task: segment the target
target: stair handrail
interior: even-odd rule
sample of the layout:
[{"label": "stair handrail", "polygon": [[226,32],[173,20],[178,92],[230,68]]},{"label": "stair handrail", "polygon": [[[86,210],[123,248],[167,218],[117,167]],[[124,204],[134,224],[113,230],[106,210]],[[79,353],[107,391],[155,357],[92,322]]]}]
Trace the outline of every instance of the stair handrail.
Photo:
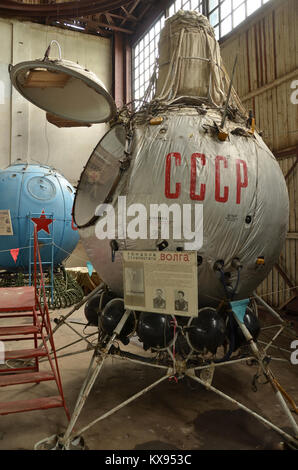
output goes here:
[{"label": "stair handrail", "polygon": [[[35,296],[36,302],[38,306],[42,316],[41,334],[44,346],[46,348],[48,353],[49,353],[46,341],[42,329],[43,325],[47,332],[48,338],[50,342],[52,353],[54,357],[55,367],[53,365],[52,360],[49,354],[48,355],[49,360],[52,370],[56,377],[56,381],[61,397],[62,398],[68,419],[70,418],[65,402],[61,379],[55,347],[53,339],[53,334],[50,319],[44,284],[42,265],[41,257],[38,242],[37,228],[34,224],[34,278]],[[40,278],[39,289],[37,283],[37,260],[39,266]],[[43,301],[43,310],[41,303],[39,299],[42,295]]]}]

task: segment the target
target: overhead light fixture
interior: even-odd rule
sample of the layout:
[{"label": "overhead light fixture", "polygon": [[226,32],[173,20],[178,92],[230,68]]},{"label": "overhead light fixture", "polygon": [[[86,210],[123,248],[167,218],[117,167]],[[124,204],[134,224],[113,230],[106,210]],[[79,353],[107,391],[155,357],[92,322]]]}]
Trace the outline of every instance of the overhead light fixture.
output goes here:
[{"label": "overhead light fixture", "polygon": [[65,27],[66,26],[80,30],[85,30],[85,27],[74,25],[75,24],[64,23]]}]

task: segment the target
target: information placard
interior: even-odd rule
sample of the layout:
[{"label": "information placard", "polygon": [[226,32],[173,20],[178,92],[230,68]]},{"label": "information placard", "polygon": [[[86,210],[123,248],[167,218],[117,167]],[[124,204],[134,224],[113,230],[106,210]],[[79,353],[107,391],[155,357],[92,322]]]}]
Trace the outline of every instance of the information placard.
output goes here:
[{"label": "information placard", "polygon": [[160,313],[165,314],[189,316],[197,316],[198,312],[197,252],[133,251],[122,251],[123,260],[124,294],[124,302],[127,309]]},{"label": "information placard", "polygon": [[10,210],[0,210],[0,236],[5,236],[13,235],[13,231],[12,227],[10,214]]}]

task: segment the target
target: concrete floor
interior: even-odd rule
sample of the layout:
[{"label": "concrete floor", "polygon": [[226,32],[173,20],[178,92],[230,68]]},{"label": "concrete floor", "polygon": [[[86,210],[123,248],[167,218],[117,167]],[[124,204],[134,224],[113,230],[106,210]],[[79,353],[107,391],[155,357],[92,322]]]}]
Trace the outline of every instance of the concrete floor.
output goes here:
[{"label": "concrete floor", "polygon": [[[178,383],[166,381],[145,395],[108,418],[98,423],[83,435],[88,449],[123,450],[144,449],[157,450],[236,449],[275,449],[281,440],[280,436],[243,411],[197,384],[183,380]],[[147,366],[139,365],[119,359],[109,358],[103,368],[102,375],[98,378],[80,417],[78,424],[79,428],[159,378],[163,373]],[[290,430],[288,422],[274,396],[270,385],[260,385],[257,393],[252,392],[251,384],[256,368],[241,364],[218,369],[215,375],[213,385],[219,388],[274,422],[285,430]],[[60,433],[65,429],[66,421],[63,408],[1,416],[0,421],[0,449],[33,449],[36,442],[50,435]],[[79,355],[60,359],[60,367],[68,408],[72,410],[87,370],[92,351],[87,351]],[[24,399],[48,395],[56,395],[56,389],[52,382],[45,382],[38,385],[21,385],[1,389],[0,401]],[[289,394],[298,402],[298,366],[273,361],[272,369]],[[78,338],[68,327],[62,326],[55,335],[56,348]],[[73,320],[84,320],[83,307],[73,315]],[[141,349],[135,338],[129,349],[135,352]],[[282,345],[289,350],[291,340],[285,338]],[[50,313],[52,318],[58,316],[59,312],[55,311]],[[71,351],[82,349],[82,345],[72,347]],[[74,325],[80,332],[82,327]]]}]

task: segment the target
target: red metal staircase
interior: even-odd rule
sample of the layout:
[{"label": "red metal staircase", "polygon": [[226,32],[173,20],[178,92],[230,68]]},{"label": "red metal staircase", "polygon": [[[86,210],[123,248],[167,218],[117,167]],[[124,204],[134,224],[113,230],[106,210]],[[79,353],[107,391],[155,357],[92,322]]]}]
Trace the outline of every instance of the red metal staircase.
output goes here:
[{"label": "red metal staircase", "polygon": [[[38,244],[36,226],[34,226],[34,286],[0,288],[0,340],[4,342],[33,341],[33,347],[26,349],[20,349],[8,350],[4,352],[5,367],[0,367],[0,387],[5,387],[33,383],[39,383],[47,381],[55,381],[58,389],[58,394],[53,396],[24,400],[0,402],[0,415],[36,410],[43,410],[51,408],[63,407],[68,420],[71,419],[65,402],[53,338],[44,285],[41,259]],[[40,370],[39,358],[47,358],[48,371]],[[20,365],[9,367],[6,361],[21,361]],[[10,318],[10,326],[1,326],[5,322],[2,320]],[[17,325],[21,318],[26,318],[26,324]],[[11,325],[13,318],[14,324]]]}]

